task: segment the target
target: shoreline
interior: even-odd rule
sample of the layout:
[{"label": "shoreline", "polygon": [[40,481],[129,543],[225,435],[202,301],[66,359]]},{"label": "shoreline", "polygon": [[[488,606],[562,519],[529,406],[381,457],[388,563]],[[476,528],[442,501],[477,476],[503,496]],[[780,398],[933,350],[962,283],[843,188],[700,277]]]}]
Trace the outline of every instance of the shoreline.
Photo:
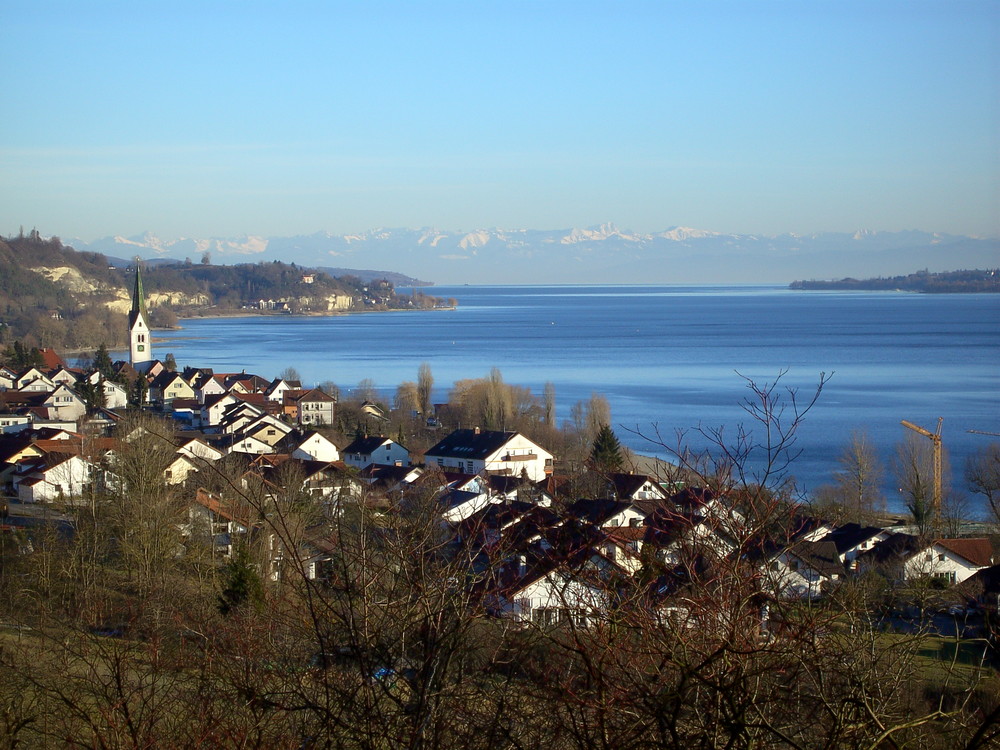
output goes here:
[{"label": "shoreline", "polygon": [[[426,308],[389,308],[366,310],[343,310],[290,313],[246,310],[233,310],[211,314],[202,314],[182,316],[178,315],[178,325],[170,327],[152,327],[151,332],[161,331],[175,332],[184,330],[183,321],[203,319],[252,318],[263,317],[292,318],[325,317],[337,317],[350,315],[401,312],[414,312],[451,311],[458,310],[458,305]],[[63,358],[85,354],[92,354],[98,347],[76,347],[57,350],[58,355]],[[109,351],[127,351],[127,343],[119,345],[106,345]],[[162,337],[154,336],[152,342],[165,341]]]}]

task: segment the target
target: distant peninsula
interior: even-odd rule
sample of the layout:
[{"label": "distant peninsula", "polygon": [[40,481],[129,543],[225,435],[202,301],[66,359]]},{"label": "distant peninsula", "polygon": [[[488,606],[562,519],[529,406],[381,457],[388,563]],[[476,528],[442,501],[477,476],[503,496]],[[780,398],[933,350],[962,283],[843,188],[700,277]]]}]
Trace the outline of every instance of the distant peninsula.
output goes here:
[{"label": "distant peninsula", "polygon": [[988,269],[986,270],[963,270],[932,273],[926,270],[920,271],[904,276],[882,277],[863,279],[846,278],[826,281],[814,280],[792,282],[789,288],[799,290],[870,290],[905,291],[927,293],[1000,293],[1000,269]]}]

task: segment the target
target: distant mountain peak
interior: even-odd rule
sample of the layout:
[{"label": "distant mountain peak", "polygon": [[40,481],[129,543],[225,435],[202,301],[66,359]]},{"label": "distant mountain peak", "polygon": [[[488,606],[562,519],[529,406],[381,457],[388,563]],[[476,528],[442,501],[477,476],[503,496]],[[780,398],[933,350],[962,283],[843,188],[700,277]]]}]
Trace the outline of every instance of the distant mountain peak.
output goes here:
[{"label": "distant mountain peak", "polygon": [[364,232],[335,235],[325,231],[289,237],[247,235],[229,238],[163,240],[151,231],[132,237],[109,237],[89,243],[73,241],[75,248],[122,257],[146,256],[183,260],[211,252],[217,264],[274,259],[313,267],[327,265],[334,256],[339,267],[382,268],[441,283],[743,283],[906,274],[919,267],[934,271],[995,267],[1000,241],[929,232],[860,230],[772,236],[722,233],[678,224],[656,233],[633,232],[609,222],[582,228],[537,230],[488,228],[459,231],[436,228],[374,228]]}]

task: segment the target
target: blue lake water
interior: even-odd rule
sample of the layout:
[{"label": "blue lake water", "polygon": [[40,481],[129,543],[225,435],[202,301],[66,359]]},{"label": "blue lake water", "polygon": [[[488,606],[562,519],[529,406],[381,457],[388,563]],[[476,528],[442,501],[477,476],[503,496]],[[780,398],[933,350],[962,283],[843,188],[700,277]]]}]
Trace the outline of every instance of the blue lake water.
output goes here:
[{"label": "blue lake water", "polygon": [[[420,362],[430,362],[435,379],[435,400],[442,401],[454,380],[484,376],[496,365],[507,382],[529,386],[540,396],[546,380],[555,385],[559,418],[567,418],[572,404],[598,391],[609,398],[615,429],[624,443],[639,451],[669,457],[669,452],[634,433],[659,431],[672,447],[676,430],[685,430],[694,448],[705,447],[697,427],[722,428],[732,437],[738,424],[753,425],[739,404],[751,393],[738,373],[764,384],[785,373],[780,382],[807,398],[823,372],[832,376],[798,434],[802,453],[791,470],[806,490],[828,482],[853,429],[866,429],[887,462],[906,431],[899,423],[903,418],[933,430],[939,417],[945,417],[943,435],[958,489],[965,457],[994,439],[966,431],[1000,432],[1000,295],[925,295],[877,292],[802,292],[775,286],[465,286],[431,288],[430,293],[459,300],[457,310],[353,314],[333,317],[264,317],[185,320],[183,330],[166,334],[156,346],[159,357],[172,351],[181,365],[211,366],[218,371],[249,371],[269,378],[292,365],[308,384],[332,379],[344,393],[368,377],[390,398],[400,381],[415,380]],[[885,483],[891,509],[902,507],[889,476]]]}]

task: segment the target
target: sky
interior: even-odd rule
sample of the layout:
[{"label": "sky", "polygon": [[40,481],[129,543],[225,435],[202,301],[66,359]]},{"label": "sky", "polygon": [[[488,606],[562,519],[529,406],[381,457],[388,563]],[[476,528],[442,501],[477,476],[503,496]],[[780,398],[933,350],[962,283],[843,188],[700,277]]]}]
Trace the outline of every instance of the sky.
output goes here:
[{"label": "sky", "polygon": [[1000,3],[987,1],[695,2],[260,2],[136,2],[0,0],[0,75],[6,111],[0,121],[0,235],[36,226],[42,234],[86,240],[151,231],[164,238],[359,232],[378,227],[562,229],[611,222],[640,233],[681,225],[724,232],[765,233],[914,229],[980,236],[1000,236]]}]

